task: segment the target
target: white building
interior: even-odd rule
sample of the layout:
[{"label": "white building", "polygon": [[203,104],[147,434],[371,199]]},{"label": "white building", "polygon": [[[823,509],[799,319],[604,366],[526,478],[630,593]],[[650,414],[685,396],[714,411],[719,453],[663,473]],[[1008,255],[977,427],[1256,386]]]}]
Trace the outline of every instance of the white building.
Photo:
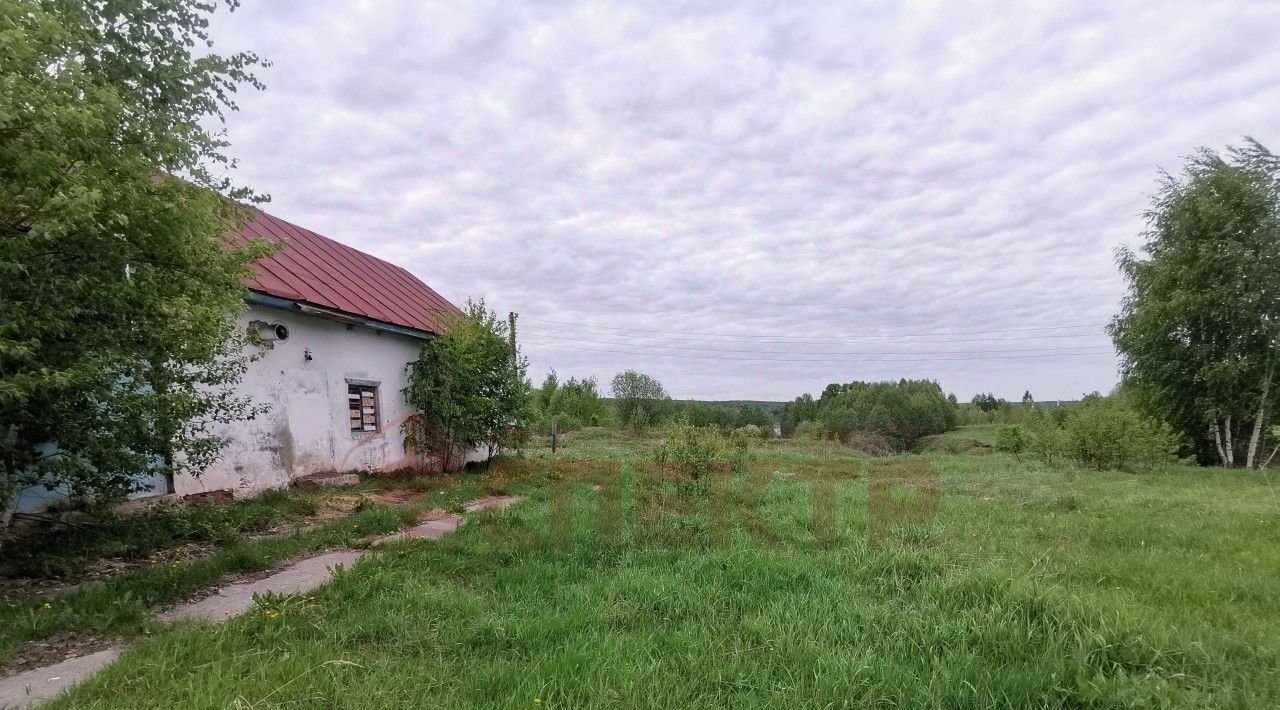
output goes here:
[{"label": "white building", "polygon": [[[404,451],[402,424],[410,414],[401,392],[407,383],[406,365],[417,358],[424,340],[442,332],[441,317],[459,310],[405,269],[259,211],[244,231],[245,237],[284,242],[281,250],[255,264],[255,277],[247,282],[249,309],[239,318],[245,328],[257,328],[271,343],[266,355],[251,364],[238,388],[270,409],[263,415],[227,426],[221,459],[199,476],[181,475],[170,481],[154,476],[140,482],[151,488],[133,497],[227,491],[238,497],[249,496],[310,474],[354,470],[387,471],[412,466],[440,466]],[[20,494],[17,510],[31,512],[67,501],[65,493],[35,485]]]},{"label": "white building", "polygon": [[401,392],[407,383],[406,365],[418,357],[423,340],[441,332],[440,317],[459,310],[405,269],[269,215],[260,212],[245,230],[246,236],[284,241],[283,249],[255,265],[256,277],[250,281],[249,310],[240,318],[246,328],[258,328],[271,345],[264,357],[253,363],[239,387],[269,409],[265,415],[230,426],[221,460],[198,477],[181,475],[169,485],[179,495],[227,489],[239,497],[286,484],[302,475],[355,469],[381,471],[438,463],[423,461],[404,450],[402,424],[410,414]]}]

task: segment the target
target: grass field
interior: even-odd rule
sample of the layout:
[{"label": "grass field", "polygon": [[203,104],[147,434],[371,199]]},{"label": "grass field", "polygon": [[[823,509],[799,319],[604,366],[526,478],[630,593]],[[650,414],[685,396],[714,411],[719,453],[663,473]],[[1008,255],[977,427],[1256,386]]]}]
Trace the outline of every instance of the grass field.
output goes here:
[{"label": "grass field", "polygon": [[[443,541],[406,543],[360,563],[310,598],[264,599],[264,609],[219,626],[192,623],[157,630],[112,666],[52,705],[61,708],[784,707],[1273,707],[1280,703],[1280,521],[1276,479],[1266,474],[1182,468],[1157,473],[1083,472],[979,453],[926,455],[941,477],[941,507],[931,523],[903,526],[881,545],[868,541],[866,481],[860,458],[831,444],[768,443],[750,453],[778,468],[759,500],[758,514],[774,537],[772,545],[739,529],[716,545],[692,485],[663,489],[677,498],[656,538],[636,524],[637,486],[653,447],[648,443],[578,436],[561,455],[622,461],[624,485],[617,536],[601,533],[595,513],[601,494],[574,483],[571,526],[542,479],[495,481],[530,498],[512,509],[487,511]],[[838,469],[836,536],[825,545],[815,539],[808,482],[785,474],[808,463],[836,460],[851,464]]]},{"label": "grass field", "polygon": [[[396,531],[415,515],[435,506],[450,508],[480,494],[479,482],[468,476],[431,479],[414,506],[377,505],[371,482],[353,490],[273,491],[255,499],[221,504],[161,507],[140,514],[110,518],[84,528],[37,535],[38,544],[15,540],[0,563],[0,582],[25,577],[38,590],[43,582],[59,582],[67,574],[72,582],[81,582],[64,594],[33,593],[19,584],[18,591],[0,595],[0,668],[14,659],[29,643],[51,639],[128,640],[160,628],[149,617],[165,606],[235,575],[270,569],[293,557],[332,548],[355,545],[370,536]],[[76,576],[104,558],[133,563],[128,570],[88,584]],[[322,522],[311,517],[338,500],[354,505]],[[312,523],[301,529],[271,535],[268,528],[300,519]],[[200,549],[188,559],[181,555],[184,545],[198,545]]]}]

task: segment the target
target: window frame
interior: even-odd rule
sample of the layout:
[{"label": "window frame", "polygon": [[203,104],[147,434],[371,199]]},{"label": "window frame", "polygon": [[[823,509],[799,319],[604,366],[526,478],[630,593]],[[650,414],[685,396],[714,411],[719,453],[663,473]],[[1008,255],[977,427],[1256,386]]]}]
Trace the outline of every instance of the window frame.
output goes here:
[{"label": "window frame", "polygon": [[[354,436],[362,436],[382,432],[382,424],[380,394],[380,383],[375,381],[347,379],[348,390],[347,395],[347,418],[349,431]],[[351,403],[353,394],[360,394],[360,406],[362,421],[359,429],[351,427],[352,413]],[[374,420],[372,429],[366,428],[370,426],[362,420],[365,414],[364,395],[366,391],[371,393],[373,411],[372,415]]]}]

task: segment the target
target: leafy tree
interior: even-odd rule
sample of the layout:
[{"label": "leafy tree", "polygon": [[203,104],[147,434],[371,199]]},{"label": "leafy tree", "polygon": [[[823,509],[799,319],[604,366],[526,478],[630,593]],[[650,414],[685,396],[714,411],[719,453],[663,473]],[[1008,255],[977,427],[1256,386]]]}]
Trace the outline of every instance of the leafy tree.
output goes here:
[{"label": "leafy tree", "polygon": [[1204,148],[1189,158],[1181,175],[1163,174],[1147,215],[1148,228],[1139,252],[1121,249],[1118,263],[1130,286],[1119,313],[1109,327],[1121,356],[1124,384],[1144,411],[1165,420],[1192,442],[1197,456],[1203,462],[1217,460],[1225,466],[1260,466],[1267,458],[1265,436],[1280,394],[1274,382],[1280,346],[1280,160],[1255,141],[1247,139],[1243,147],[1229,149],[1225,158]]},{"label": "leafy tree", "polygon": [[1025,390],[1021,402],[1024,408],[1027,407],[1034,406],[1035,402],[1034,398],[1030,392],[1027,390]]},{"label": "leafy tree", "polygon": [[956,407],[936,382],[901,380],[897,382],[866,383],[862,382],[829,384],[817,400],[806,394],[785,406],[781,416],[785,432],[796,433],[804,421],[816,421],[827,434],[846,441],[854,434],[874,434],[886,441],[891,449],[900,451],[912,448],[921,437],[954,429],[956,422]]},{"label": "leafy tree", "polygon": [[660,422],[668,409],[670,398],[660,382],[651,376],[632,370],[628,370],[614,376],[611,387],[619,422],[639,433]]},{"label": "leafy tree", "polygon": [[719,404],[695,401],[673,401],[670,406],[675,416],[682,417],[691,425],[697,427],[715,427],[728,432],[748,425],[763,428],[772,434],[773,428],[773,421],[768,410],[758,405],[749,403]]},{"label": "leafy tree", "polygon": [[1002,425],[997,428],[995,437],[994,448],[999,451],[1019,456],[1028,449],[1028,438],[1024,429],[1017,425]]},{"label": "leafy tree", "polygon": [[810,394],[805,393],[783,407],[780,417],[781,434],[785,437],[790,437],[797,432],[801,423],[815,421],[818,413],[818,403]]},{"label": "leafy tree", "polygon": [[558,375],[555,370],[551,370],[545,377],[541,386],[534,394],[534,405],[540,413],[545,413],[550,409],[559,389],[559,384]]},{"label": "leafy tree", "polygon": [[417,360],[408,365],[408,385],[403,391],[406,401],[417,414],[405,424],[405,444],[408,449],[437,456],[446,470],[455,465],[458,457],[480,446],[486,446],[489,460],[526,424],[531,413],[531,388],[526,379],[527,361],[511,345],[509,323],[492,312],[482,300],[467,302],[464,312],[447,319],[446,333],[426,341]]},{"label": "leafy tree", "polygon": [[17,490],[37,482],[101,501],[135,490],[139,473],[197,473],[220,455],[219,423],[254,415],[256,407],[231,389],[255,351],[232,317],[243,308],[248,265],[269,251],[263,243],[233,248],[225,238],[248,214],[238,203],[264,200],[229,181],[223,134],[214,131],[240,85],[262,88],[251,72],[261,61],[250,52],[224,56],[208,53],[207,15],[215,5],[174,0],[122,0],[118,2],[59,2],[52,0],[0,0],[0,511],[11,511]]},{"label": "leafy tree", "polygon": [[547,375],[537,397],[537,403],[540,417],[546,426],[550,426],[551,421],[555,421],[560,431],[567,431],[583,426],[599,426],[605,423],[607,416],[605,402],[599,392],[595,378],[591,377],[581,379],[571,378],[563,383],[558,383],[557,374],[553,371]]},{"label": "leafy tree", "polygon": [[980,410],[985,413],[991,413],[997,411],[1000,407],[1004,400],[998,398],[991,393],[979,393],[973,397],[971,404]]}]

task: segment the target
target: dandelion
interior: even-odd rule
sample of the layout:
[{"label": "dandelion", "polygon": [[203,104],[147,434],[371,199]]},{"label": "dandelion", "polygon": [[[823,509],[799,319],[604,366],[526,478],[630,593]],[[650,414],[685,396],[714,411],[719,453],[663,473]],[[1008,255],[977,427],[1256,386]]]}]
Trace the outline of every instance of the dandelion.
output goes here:
[{"label": "dandelion", "polygon": [[43,609],[48,609],[52,608],[52,604],[47,602],[42,605]]},{"label": "dandelion", "polygon": [[539,704],[539,706],[542,702],[542,701],[540,697],[535,697],[534,700],[534,704]]}]

